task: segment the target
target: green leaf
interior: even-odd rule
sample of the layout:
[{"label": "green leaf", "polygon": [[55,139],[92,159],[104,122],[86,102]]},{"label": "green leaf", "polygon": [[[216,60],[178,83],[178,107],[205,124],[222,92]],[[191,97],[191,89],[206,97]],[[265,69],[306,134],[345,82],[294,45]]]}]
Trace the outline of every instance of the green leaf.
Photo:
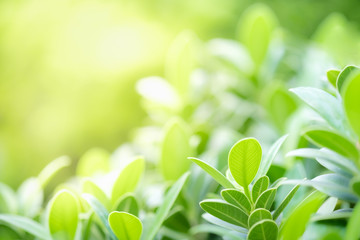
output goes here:
[{"label": "green leaf", "polygon": [[251,191],[252,191],[252,199],[255,203],[258,198],[269,186],[269,178],[265,175],[260,178],[255,182]]},{"label": "green leaf", "polygon": [[207,234],[212,233],[221,236],[226,237],[226,239],[233,240],[243,240],[244,238],[238,233],[230,231],[227,229],[222,227],[216,226],[212,224],[198,224],[190,229],[190,233],[191,235],[195,235],[201,233],[205,233]]},{"label": "green leaf", "polygon": [[335,88],[336,86],[336,84],[338,76],[340,73],[340,71],[338,70],[331,70],[327,71],[327,78],[330,84],[331,83]]},{"label": "green leaf", "polygon": [[17,197],[19,201],[19,214],[32,218],[36,216],[40,211],[42,207],[44,196],[43,190],[40,182],[38,178],[37,178],[31,177],[33,178],[26,179],[20,186],[17,192]]},{"label": "green leaf", "polygon": [[160,168],[163,176],[166,180],[175,180],[179,178],[184,173],[189,170],[190,165],[190,161],[187,160],[187,157],[191,155],[192,153],[191,147],[189,142],[190,138],[190,131],[186,125],[182,120],[178,119],[174,119],[167,124],[165,132],[165,136],[163,140],[161,152]]},{"label": "green leaf", "polygon": [[132,192],[135,190],[138,183],[144,171],[145,166],[145,162],[143,158],[141,157],[137,157],[122,169],[113,186],[111,196],[111,202],[113,206],[118,200],[121,196],[127,193]]},{"label": "green leaf", "polygon": [[256,223],[262,220],[267,219],[271,219],[272,221],[272,216],[269,210],[262,208],[258,208],[253,211],[249,217],[248,222],[249,227],[253,226]]},{"label": "green leaf", "polygon": [[250,228],[247,239],[250,240],[260,240],[258,239],[267,240],[276,240],[278,235],[278,228],[276,224],[273,220],[265,219],[255,224]]},{"label": "green leaf", "polygon": [[346,132],[346,121],[344,117],[344,113],[342,107],[340,103],[335,97],[328,93],[322,90],[316,88],[308,87],[300,87],[294,88],[289,90],[294,93],[303,101],[307,104],[314,110],[335,129],[341,132]]},{"label": "green leaf", "polygon": [[357,73],[359,73],[360,69],[354,66],[346,66],[340,73],[338,77],[336,82],[336,86],[340,94],[341,93],[342,93],[343,86],[346,85],[346,81],[351,77]]},{"label": "green leaf", "polygon": [[229,203],[234,205],[238,207],[248,214],[251,212],[251,204],[247,196],[242,192],[238,190],[234,189],[226,189],[221,191],[221,195],[223,199]]},{"label": "green leaf", "polygon": [[312,214],[316,212],[319,207],[320,207],[326,196],[326,195],[317,191],[314,191],[309,195],[300,203],[297,206],[291,213],[291,214],[284,222],[282,227],[280,231],[280,239],[287,240],[299,239],[303,234],[309,221]]},{"label": "green leaf", "polygon": [[[304,135],[308,140],[312,142],[312,143],[321,147],[325,147],[338,153],[355,161],[359,158],[359,153],[357,149],[354,144],[345,137],[335,131],[331,130],[323,129],[313,129],[306,131]],[[338,143],[341,142],[341,144]]]},{"label": "green leaf", "polygon": [[111,207],[111,204],[109,199],[99,186],[97,185],[89,179],[86,179],[83,184],[83,193],[87,193],[92,195],[97,199],[108,209],[112,208]]},{"label": "green leaf", "polygon": [[15,213],[17,210],[17,198],[16,194],[13,190],[12,188],[11,188],[7,185],[0,182],[0,212],[3,213]]},{"label": "green leaf", "polygon": [[71,240],[74,239],[78,224],[79,218],[79,211],[78,202],[76,198],[70,191],[66,190],[62,190],[56,194],[53,198],[50,203],[48,220],[50,233],[54,239],[58,239],[63,240],[67,239]]},{"label": "green leaf", "polygon": [[360,195],[360,176],[356,176],[358,177],[354,177],[351,181],[350,184],[353,192],[357,194],[359,197]]},{"label": "green leaf", "polygon": [[273,214],[273,219],[276,220],[281,213],[285,208],[294,196],[298,189],[299,189],[300,185],[296,185],[287,195]]},{"label": "green leaf", "polygon": [[21,216],[9,214],[0,214],[0,221],[12,226],[12,227],[21,229],[27,232],[40,239],[50,239],[51,237],[48,232],[46,228],[40,224],[29,218]]},{"label": "green leaf", "polygon": [[145,228],[144,234],[142,239],[148,240],[152,240],[162,225],[162,224],[168,215],[170,210],[178,196],[186,181],[189,175],[189,173],[185,173],[184,175],[175,182],[166,194],[164,200],[162,204],[157,210],[155,216],[155,217],[149,226]]},{"label": "green leaf", "polygon": [[222,220],[241,227],[247,228],[248,218],[248,216],[244,211],[237,207],[217,199],[213,199],[211,200],[205,200],[201,202],[200,203],[201,208],[205,211],[214,216]]},{"label": "green leaf", "polygon": [[116,206],[115,209],[116,211],[127,212],[132,214],[136,216],[138,216],[139,212],[139,208],[138,203],[135,197],[131,194],[124,194],[119,200],[117,204],[114,205]]},{"label": "green leaf", "polygon": [[270,8],[263,4],[256,4],[247,9],[241,18],[239,22],[239,37],[242,42],[247,48],[253,60],[257,66],[260,66],[264,60],[267,54],[268,50],[273,34],[274,30],[277,25],[277,20]]},{"label": "green leaf", "polygon": [[270,188],[262,193],[257,200],[255,204],[255,207],[258,208],[264,208],[270,210],[271,207],[275,199],[277,189],[275,188]]},{"label": "green leaf", "polygon": [[355,240],[359,239],[360,235],[360,230],[359,226],[360,218],[360,202],[358,202],[355,207],[346,227],[346,229],[345,240]]},{"label": "green leaf", "polygon": [[189,159],[195,163],[199,166],[205,171],[218,183],[225,188],[232,188],[234,187],[230,181],[219,171],[207,163],[199,159],[191,157],[187,158]]},{"label": "green leaf", "polygon": [[359,109],[360,95],[359,93],[360,89],[360,74],[358,74],[350,79],[349,79],[343,88],[344,88],[342,93],[343,97],[343,103],[347,119],[351,126],[353,130],[354,130],[358,137],[360,137],[360,107]]},{"label": "green leaf", "polygon": [[254,138],[246,138],[237,142],[231,149],[229,153],[228,159],[230,172],[237,183],[246,189],[244,190],[248,189],[248,185],[252,182],[259,168],[262,154],[262,150],[260,145],[258,141]]},{"label": "green leaf", "polygon": [[142,224],[140,220],[135,216],[129,213],[125,212],[120,212],[114,211],[109,214],[108,221],[111,228],[114,233],[119,240],[139,240],[141,236],[142,232]]},{"label": "green leaf", "polygon": [[85,177],[89,177],[99,173],[105,173],[109,171],[109,164],[110,154],[106,151],[104,149],[98,148],[95,148],[88,150],[80,159],[77,166],[77,175],[80,176]]},{"label": "green leaf", "polygon": [[218,218],[208,213],[204,213],[203,215],[202,213],[202,218],[203,218],[207,221],[215,225],[217,225],[229,230],[238,232],[243,234],[247,234],[248,230],[246,228],[235,225]]},{"label": "green leaf", "polygon": [[280,148],[283,144],[287,138],[288,135],[284,135],[275,142],[271,147],[261,162],[260,165],[259,169],[256,175],[255,179],[257,179],[267,174],[268,171]]},{"label": "green leaf", "polygon": [[70,158],[66,156],[63,156],[56,159],[51,162],[42,170],[38,176],[38,178],[43,189],[47,184],[56,174],[57,173],[64,168],[70,166],[71,162]]}]

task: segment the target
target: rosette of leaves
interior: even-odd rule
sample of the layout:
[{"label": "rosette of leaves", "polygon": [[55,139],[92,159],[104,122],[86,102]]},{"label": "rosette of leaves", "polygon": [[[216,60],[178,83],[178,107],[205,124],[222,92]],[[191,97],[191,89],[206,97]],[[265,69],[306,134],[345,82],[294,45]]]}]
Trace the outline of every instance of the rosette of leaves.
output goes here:
[{"label": "rosette of leaves", "polygon": [[298,189],[299,185],[295,186],[283,200],[277,209],[273,210],[273,204],[279,183],[277,182],[270,185],[269,179],[266,175],[273,159],[286,137],[284,136],[275,143],[270,150],[268,155],[261,162],[262,156],[262,150],[258,141],[254,138],[246,138],[239,141],[231,148],[228,157],[229,173],[226,178],[221,172],[202,161],[194,158],[191,159],[208,173],[221,185],[225,188],[221,192],[222,199],[207,199],[200,202],[201,208],[207,212],[203,217],[211,222],[239,232],[248,239],[278,239],[279,226],[276,221],[279,217]]}]

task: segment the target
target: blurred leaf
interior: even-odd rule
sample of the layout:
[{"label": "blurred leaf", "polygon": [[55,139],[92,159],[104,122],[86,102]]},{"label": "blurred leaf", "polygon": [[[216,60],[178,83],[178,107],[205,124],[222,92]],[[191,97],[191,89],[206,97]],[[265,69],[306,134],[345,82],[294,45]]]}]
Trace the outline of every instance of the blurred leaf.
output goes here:
[{"label": "blurred leaf", "polygon": [[187,160],[187,157],[191,155],[192,151],[189,141],[190,141],[190,132],[188,128],[184,122],[179,119],[174,119],[167,124],[165,132],[165,136],[163,140],[161,152],[161,156],[160,167],[165,180],[176,180],[189,169],[190,165],[190,161]]},{"label": "blurred leaf", "polygon": [[265,58],[267,54],[270,43],[273,36],[273,32],[277,25],[277,20],[275,16],[271,10],[266,5],[260,4],[253,5],[245,11],[240,20],[238,30],[239,34],[239,38],[247,48],[253,60],[257,66],[261,65]]},{"label": "blurred leaf", "polygon": [[38,176],[38,178],[43,189],[44,188],[50,180],[62,169],[66,167],[70,166],[71,162],[70,158],[66,156],[63,156],[56,159],[51,162],[42,170]]},{"label": "blurred leaf", "polygon": [[48,216],[49,230],[51,234],[54,239],[64,240],[66,239],[70,240],[74,239],[78,224],[79,218],[78,202],[74,195],[70,191],[66,190],[62,190],[55,195],[49,204],[49,214]]},{"label": "blurred leaf", "polygon": [[201,208],[205,211],[214,216],[222,220],[230,223],[236,225],[246,228],[247,228],[248,219],[248,215],[242,210],[239,208],[227,203],[220,200],[212,199],[214,200],[205,200],[201,202],[200,203]]},{"label": "blurred leaf", "polygon": [[19,213],[22,215],[32,218],[36,216],[39,212],[42,206],[43,202],[43,191],[40,182],[37,178],[30,178],[28,179],[22,183],[17,192],[19,203]]},{"label": "blurred leaf", "polygon": [[221,191],[221,195],[223,199],[229,203],[234,205],[238,207],[248,214],[250,213],[252,208],[251,205],[251,204],[247,196],[242,192],[238,190],[234,189],[226,189]]},{"label": "blurred leaf", "polygon": [[354,130],[358,137],[360,137],[360,107],[359,109],[360,95],[359,93],[360,89],[360,74],[357,74],[357,75],[348,80],[347,82],[343,88],[342,97],[343,95],[343,102],[346,115],[347,118],[353,130]]},{"label": "blurred leaf", "polygon": [[5,184],[0,182],[0,213],[16,213],[18,207],[17,204],[16,193],[10,187]]},{"label": "blurred leaf", "polygon": [[270,168],[272,163],[276,156],[280,148],[283,144],[287,138],[288,135],[284,135],[275,142],[271,147],[261,162],[260,165],[259,169],[256,175],[255,179],[257,179],[265,175],[266,175]]},{"label": "blurred leaf", "polygon": [[298,189],[299,189],[300,185],[296,185],[287,195],[276,210],[274,211],[273,215],[273,219],[276,220],[289,203],[294,196]]},{"label": "blurred leaf", "polygon": [[271,207],[275,199],[277,189],[273,188],[270,188],[262,193],[257,200],[255,204],[255,207],[258,208],[264,208],[270,210]]},{"label": "blurred leaf", "polygon": [[97,199],[108,209],[110,209],[111,205],[109,198],[106,195],[98,185],[97,185],[89,179],[86,179],[83,184],[83,193],[87,193],[92,195]]},{"label": "blurred leaf", "polygon": [[276,224],[273,220],[266,219],[264,220],[263,220],[254,224],[249,230],[248,236],[247,239],[250,240],[256,240],[260,239],[267,240],[276,240],[278,236],[278,228]]},{"label": "blurred leaf", "polygon": [[195,163],[199,166],[211,176],[214,180],[225,188],[232,188],[234,187],[230,181],[219,171],[218,170],[207,163],[206,162],[196,158],[191,157],[187,159],[189,159]]},{"label": "blurred leaf", "polygon": [[358,202],[355,207],[351,216],[346,227],[346,229],[345,240],[355,240],[359,239],[360,235],[360,230],[359,226],[360,218],[360,203]]},{"label": "blurred leaf", "polygon": [[357,73],[359,73],[360,69],[354,66],[346,66],[340,73],[338,77],[336,82],[336,86],[340,94],[341,92],[342,94],[342,89],[348,78],[351,77]]},{"label": "blurred leaf", "polygon": [[255,203],[258,198],[269,186],[269,179],[266,175],[261,177],[255,182],[251,191],[252,191],[252,199]]},{"label": "blurred leaf", "polygon": [[317,214],[331,214],[334,210],[338,201],[338,199],[334,197],[330,197],[323,203],[319,209],[318,208]]},{"label": "blurred leaf", "polygon": [[287,240],[299,239],[303,234],[312,214],[315,213],[325,199],[326,195],[317,191],[314,191],[309,195],[292,211],[290,216],[285,220],[280,231],[280,239]]},{"label": "blurred leaf", "polygon": [[296,88],[293,88],[289,90],[294,93],[303,101],[307,104],[329,123],[333,128],[341,132],[346,132],[346,126],[344,117],[344,113],[342,107],[340,103],[335,97],[328,93],[322,90],[316,88],[306,87],[300,87]]},{"label": "blurred leaf", "polygon": [[221,227],[216,226],[212,224],[198,224],[190,229],[190,231],[191,235],[195,235],[199,233],[211,233],[225,237],[232,240],[242,240],[244,239],[242,235],[240,235],[240,233],[229,231],[228,229]]},{"label": "blurred leaf", "polygon": [[22,229],[23,230],[27,232],[40,239],[50,239],[51,237],[48,232],[46,228],[40,224],[29,218],[21,216],[9,214],[0,214],[0,221],[10,225],[16,228]]},{"label": "blurred leaf", "polygon": [[126,212],[127,212],[136,216],[138,216],[139,212],[139,208],[138,203],[136,199],[133,195],[129,194],[124,194],[119,200],[117,204],[115,204],[115,211]]},{"label": "blurred leaf", "polygon": [[[309,130],[304,133],[305,137],[314,144],[319,146],[321,147],[325,147],[338,153],[355,161],[359,158],[359,153],[357,149],[354,144],[345,137],[335,131],[331,130],[323,129],[318,129],[314,128]],[[341,144],[338,143],[341,142]]]},{"label": "blurred leaf", "polygon": [[351,187],[353,192],[357,194],[359,197],[360,195],[360,176],[357,176],[353,178],[350,183]]},{"label": "blurred leaf", "polygon": [[218,218],[208,213],[204,213],[202,216],[205,220],[213,224],[220,226],[224,228],[232,231],[236,231],[240,233],[246,234],[248,231],[246,228],[235,225]]},{"label": "blurred leaf", "polygon": [[77,166],[77,175],[80,176],[85,177],[89,177],[94,175],[98,173],[105,173],[109,171],[109,162],[110,154],[106,151],[102,149],[98,148],[94,148],[89,150],[80,158],[80,159]]},{"label": "blurred leaf", "polygon": [[336,86],[337,79],[340,73],[340,71],[338,70],[328,70],[327,73],[327,78],[330,84],[331,83],[335,88]]},{"label": "blurred leaf", "polygon": [[234,144],[229,153],[228,161],[229,163],[229,167],[231,174],[238,184],[245,188],[245,193],[250,197],[247,193],[248,189],[248,185],[252,182],[259,168],[262,155],[262,150],[260,145],[258,141],[254,138],[246,138],[241,140]]},{"label": "blurred leaf", "polygon": [[119,240],[139,240],[141,236],[142,232],[142,224],[140,220],[135,216],[126,212],[119,212],[115,211],[110,213],[108,218],[109,224],[112,230],[116,236]]},{"label": "blurred leaf", "polygon": [[115,182],[112,188],[111,199],[112,206],[113,205],[117,202],[120,197],[126,193],[134,191],[144,171],[145,166],[145,162],[143,158],[141,157],[137,157],[123,168],[120,173]]},{"label": "blurred leaf", "polygon": [[272,221],[272,216],[269,210],[262,208],[258,208],[253,211],[249,217],[248,221],[248,225],[250,228],[256,223],[262,220],[267,219],[271,219]]},{"label": "blurred leaf", "polygon": [[147,240],[153,240],[156,234],[159,230],[167,216],[185,183],[189,175],[189,173],[185,173],[175,182],[166,194],[164,200],[162,204],[157,210],[155,216],[155,217],[151,223],[150,225],[145,228],[144,233],[142,239]]}]

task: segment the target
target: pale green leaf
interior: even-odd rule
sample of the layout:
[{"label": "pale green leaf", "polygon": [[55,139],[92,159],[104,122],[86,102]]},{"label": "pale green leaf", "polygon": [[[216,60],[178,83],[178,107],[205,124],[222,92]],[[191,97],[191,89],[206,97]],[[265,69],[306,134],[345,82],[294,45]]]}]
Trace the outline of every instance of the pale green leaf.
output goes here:
[{"label": "pale green leaf", "polygon": [[251,191],[252,193],[252,199],[255,203],[258,198],[269,186],[269,182],[270,182],[269,178],[265,175],[265,176],[260,177],[254,184]]},{"label": "pale green leaf", "polygon": [[354,75],[360,72],[360,69],[354,66],[346,66],[340,73],[338,76],[336,83],[336,86],[339,92],[342,93],[342,87],[346,85],[346,81],[352,77]]},{"label": "pale green leaf", "polygon": [[351,216],[348,222],[346,229],[345,240],[358,240],[360,236],[360,229],[359,225],[360,219],[360,202],[358,202],[355,207]]},{"label": "pale green leaf", "polygon": [[212,233],[221,236],[226,237],[226,239],[237,240],[243,240],[244,238],[244,234],[239,233],[231,231],[228,230],[228,229],[210,224],[200,224],[191,228],[190,231],[191,235],[195,235],[201,233],[208,233],[206,234]]},{"label": "pale green leaf", "polygon": [[71,162],[70,158],[66,156],[62,156],[62,157],[57,158],[51,162],[42,170],[38,176],[39,181],[42,186],[42,188],[46,188],[45,187],[50,180],[61,170],[66,167],[70,166]]},{"label": "pale green leaf", "polygon": [[338,76],[340,73],[340,71],[338,70],[328,70],[327,73],[327,78],[330,84],[331,83],[335,88],[336,86],[336,84]]},{"label": "pale green leaf", "polygon": [[222,220],[230,223],[236,225],[246,228],[247,228],[248,218],[248,216],[244,211],[237,207],[228,203],[215,199],[211,199],[213,200],[205,200],[201,202],[200,203],[201,208],[205,211],[214,216]]},{"label": "pale green leaf", "polygon": [[139,240],[141,236],[142,232],[142,224],[140,220],[135,216],[131,214],[126,212],[122,212],[114,211],[109,214],[108,221],[111,228],[114,233],[119,240]]},{"label": "pale green leaf", "polygon": [[234,187],[230,181],[219,171],[207,163],[201,160],[196,158],[191,157],[187,159],[189,159],[195,163],[199,166],[211,176],[214,180],[225,188],[232,188]]},{"label": "pale green leaf", "polygon": [[187,157],[192,155],[192,151],[189,140],[190,140],[190,131],[186,125],[181,119],[175,119],[170,121],[165,128],[165,136],[162,143],[160,164],[160,168],[163,176],[166,180],[175,180],[179,178],[184,173],[189,170],[190,165],[190,161],[188,161]]},{"label": "pale green leaf", "polygon": [[278,232],[278,227],[274,221],[273,220],[265,219],[253,225],[249,230],[249,232],[247,238],[249,240],[260,240],[258,239],[265,240],[277,240]]},{"label": "pale green leaf", "polygon": [[344,88],[342,92],[343,98],[343,103],[347,119],[351,126],[353,130],[354,130],[358,137],[360,137],[360,107],[359,109],[360,95],[359,93],[360,89],[360,74],[357,74],[357,75],[348,80],[344,87],[342,88]]},{"label": "pale green leaf", "polygon": [[254,138],[246,138],[237,142],[230,150],[228,160],[230,172],[237,183],[246,189],[248,189],[248,185],[252,182],[259,168],[262,154],[262,150],[260,145],[258,141]]},{"label": "pale green leaf", "polygon": [[45,239],[47,240],[51,238],[46,228],[40,224],[29,218],[21,216],[9,214],[0,214],[0,223],[2,222],[11,226],[17,228],[21,229],[40,239]]},{"label": "pale green leaf", "polygon": [[256,223],[262,220],[267,219],[271,219],[272,221],[272,216],[269,210],[262,208],[258,208],[253,211],[249,217],[248,222],[249,227],[251,227]]},{"label": "pale green leaf", "polygon": [[162,205],[158,208],[156,212],[155,217],[151,222],[150,226],[146,228],[147,232],[145,234],[145,230],[142,239],[147,240],[153,240],[156,234],[159,230],[167,216],[168,216],[169,212],[178,196],[186,181],[189,175],[189,173],[185,173],[184,175],[175,182],[166,194],[163,202]]},{"label": "pale green leaf", "polygon": [[208,213],[205,213],[201,215],[205,220],[215,225],[217,225],[229,230],[238,232],[244,234],[245,234],[249,231],[246,228],[235,225],[218,218]]},{"label": "pale green leaf", "polygon": [[226,189],[221,191],[221,195],[223,199],[229,203],[234,205],[242,209],[245,213],[249,214],[251,210],[251,204],[247,196],[242,192],[238,190],[234,189]]},{"label": "pale green leaf", "polygon": [[111,198],[111,202],[113,206],[118,200],[121,196],[127,193],[132,192],[135,190],[138,183],[144,171],[145,166],[145,162],[143,158],[141,157],[137,157],[123,168],[120,173],[115,182],[112,188]]},{"label": "pale green leaf", "polygon": [[128,194],[123,195],[115,205],[115,211],[127,212],[132,214],[136,216],[138,216],[139,212],[139,208],[138,203],[136,199],[133,195],[128,193]]},{"label": "pale green leaf", "polygon": [[18,207],[17,204],[16,194],[12,188],[5,184],[0,182],[0,212],[3,213],[14,213],[16,212]]},{"label": "pale green leaf", "polygon": [[255,204],[255,207],[258,208],[264,208],[270,210],[271,207],[275,199],[276,194],[277,190],[276,188],[270,188],[262,193],[257,200]]},{"label": "pale green leaf", "polygon": [[303,234],[309,221],[312,214],[316,212],[325,199],[326,195],[318,191],[314,191],[301,202],[297,206],[291,213],[289,217],[285,220],[283,225],[280,231],[280,239],[287,240],[299,239]]},{"label": "pale green leaf", "polygon": [[19,214],[32,218],[36,216],[39,212],[42,207],[44,196],[43,190],[40,182],[38,178],[36,178],[32,177],[24,181],[20,186],[17,192],[17,197],[19,201]]},{"label": "pale green leaf", "polygon": [[356,176],[358,177],[354,177],[351,181],[350,184],[353,192],[357,194],[359,197],[360,195],[360,176]]},{"label": "pale green leaf", "polygon": [[77,174],[78,176],[87,177],[97,174],[105,173],[109,171],[109,164],[110,154],[106,151],[103,149],[98,148],[94,148],[89,150],[80,158],[80,159],[77,166]]},{"label": "pale green leaf", "polygon": [[65,240],[67,239],[70,240],[74,239],[78,224],[79,218],[79,210],[78,201],[74,195],[70,191],[66,190],[62,190],[55,195],[49,204],[49,213],[48,218],[49,230],[51,234],[54,239]]},{"label": "pale green leaf", "polygon": [[334,210],[338,201],[338,199],[334,197],[330,197],[323,203],[319,209],[318,208],[317,214],[322,215],[331,214]]},{"label": "pale green leaf", "polygon": [[99,186],[97,185],[89,179],[86,179],[83,183],[83,193],[87,193],[92,195],[97,199],[108,209],[112,208],[111,207],[111,204],[109,199]]},{"label": "pale green leaf", "polygon": [[273,219],[276,220],[281,213],[289,203],[294,196],[298,189],[299,189],[300,185],[296,185],[287,195],[273,214]]}]

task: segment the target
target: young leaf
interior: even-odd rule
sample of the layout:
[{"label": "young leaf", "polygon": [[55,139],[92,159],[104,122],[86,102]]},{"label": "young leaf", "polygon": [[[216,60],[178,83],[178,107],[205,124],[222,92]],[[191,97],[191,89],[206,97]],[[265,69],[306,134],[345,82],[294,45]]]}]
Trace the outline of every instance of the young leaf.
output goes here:
[{"label": "young leaf", "polygon": [[247,188],[248,190],[248,185],[252,182],[259,168],[262,154],[262,150],[260,145],[258,141],[254,138],[246,138],[237,142],[231,149],[229,153],[228,159],[229,167],[231,174],[238,184],[245,188],[245,192]]},{"label": "young leaf", "polygon": [[285,208],[291,200],[297,191],[300,186],[301,185],[296,185],[287,195],[273,214],[273,219],[276,220],[281,213]]},{"label": "young leaf", "polygon": [[258,179],[253,186],[252,191],[252,198],[255,203],[256,201],[261,194],[269,187],[269,178],[265,175]]},{"label": "young leaf", "polygon": [[360,202],[358,202],[355,207],[347,225],[346,229],[345,240],[355,240],[359,239],[360,235],[360,230],[359,226],[360,218]]},{"label": "young leaf", "polygon": [[42,170],[38,176],[38,178],[43,189],[47,184],[55,175],[57,173],[62,169],[66,167],[70,166],[71,162],[70,158],[66,156],[63,156],[56,159],[51,162]]},{"label": "young leaf", "polygon": [[280,148],[283,144],[287,138],[288,135],[284,135],[275,142],[271,147],[266,155],[261,162],[260,165],[259,169],[256,175],[255,179],[257,179],[267,174],[268,170],[269,170],[272,163]]},{"label": "young leaf", "polygon": [[287,240],[299,239],[303,234],[312,214],[315,213],[325,199],[326,195],[317,191],[314,191],[308,196],[292,211],[290,217],[285,220],[283,225],[280,231],[280,239]]},{"label": "young leaf", "polygon": [[338,70],[331,70],[327,71],[327,78],[330,84],[331,83],[335,88],[336,86],[336,84],[338,76],[340,73],[340,71]]},{"label": "young leaf", "polygon": [[92,195],[96,198],[108,209],[110,209],[111,205],[110,201],[106,195],[101,189],[100,187],[90,180],[88,179],[86,179],[83,184],[83,193],[87,193]]},{"label": "young leaf", "polygon": [[227,203],[220,200],[213,199],[211,200],[205,200],[201,202],[200,203],[201,208],[205,211],[218,218],[222,220],[230,223],[236,225],[246,228],[247,228],[248,218],[248,216],[244,211],[237,207],[233,205]]},{"label": "young leaf", "polygon": [[360,69],[354,66],[346,66],[340,73],[338,77],[336,82],[336,86],[340,94],[341,92],[342,94],[342,88],[344,85],[345,84],[346,86],[346,80],[353,75],[357,73],[359,73]]},{"label": "young leaf", "polygon": [[78,224],[79,218],[78,202],[76,198],[70,191],[66,190],[62,190],[56,194],[53,198],[50,203],[48,220],[49,228],[51,234],[54,239],[65,240],[67,239],[70,240],[74,239]]},{"label": "young leaf", "polygon": [[94,148],[89,150],[80,158],[80,159],[77,166],[77,175],[80,176],[85,177],[89,177],[94,175],[98,173],[105,173],[109,171],[109,162],[110,154],[106,151],[102,149],[98,148]]},{"label": "young leaf", "polygon": [[166,127],[165,134],[162,145],[161,154],[160,167],[163,177],[167,180],[176,180],[189,169],[190,165],[190,161],[187,160],[187,157],[192,153],[191,147],[189,142],[190,136],[190,132],[185,123],[179,119],[177,119],[168,123]]},{"label": "young leaf", "polygon": [[[332,130],[320,129],[313,129],[305,132],[305,137],[314,144],[319,146],[321,147],[325,147],[338,153],[355,161],[359,158],[359,153],[357,149],[354,144],[345,137]],[[341,144],[338,143],[341,142]]]},{"label": "young leaf", "polygon": [[278,235],[278,227],[274,221],[272,220],[266,219],[254,224],[250,229],[247,238],[247,240],[260,240],[258,239],[267,240],[276,240]]},{"label": "young leaf", "polygon": [[342,107],[339,101],[335,97],[328,93],[322,90],[314,88],[308,87],[300,87],[294,88],[289,90],[294,93],[303,101],[307,104],[329,123],[333,128],[338,130],[341,132],[346,132],[345,127],[346,126]]},{"label": "young leaf", "polygon": [[248,222],[249,227],[251,227],[256,223],[262,220],[267,219],[272,219],[272,216],[269,210],[262,208],[258,208],[253,211],[249,217]]},{"label": "young leaf", "polygon": [[271,207],[274,201],[276,194],[277,189],[273,188],[271,188],[267,190],[260,195],[255,204],[255,207],[258,208],[264,208],[270,210]]},{"label": "young leaf", "polygon": [[145,166],[145,162],[143,158],[142,157],[138,157],[124,167],[115,181],[115,182],[112,189],[111,200],[112,205],[114,205],[120,197],[126,193],[134,191],[143,173]]},{"label": "young leaf", "polygon": [[351,126],[353,130],[354,130],[358,137],[360,137],[360,107],[359,109],[360,95],[359,93],[360,89],[360,74],[358,74],[350,79],[349,80],[345,85],[342,93],[343,97],[343,103],[347,119]]},{"label": "young leaf", "polygon": [[136,199],[133,195],[129,194],[124,194],[119,200],[117,204],[115,204],[115,211],[127,212],[132,214],[136,216],[138,216],[139,212],[139,208],[138,203]]},{"label": "young leaf", "polygon": [[157,210],[154,218],[150,226],[146,228],[147,232],[144,231],[144,233],[142,239],[146,240],[150,240],[154,239],[155,236],[164,221],[168,215],[169,212],[174,203],[178,196],[187,179],[189,175],[189,173],[185,173],[181,178],[177,180],[166,194],[164,200],[162,204]]},{"label": "young leaf", "polygon": [[0,214],[0,221],[10,225],[16,228],[22,229],[23,230],[27,232],[40,239],[44,239],[46,240],[51,238],[46,228],[40,224],[29,218],[21,216],[9,214]]},{"label": "young leaf", "polygon": [[230,181],[219,171],[207,163],[201,160],[196,158],[191,157],[187,159],[189,159],[191,160],[199,166],[209,174],[214,180],[225,188],[232,188],[234,187]]},{"label": "young leaf", "polygon": [[238,190],[234,189],[226,189],[221,191],[221,195],[223,199],[229,203],[234,205],[238,207],[248,214],[250,213],[251,209],[251,204],[247,196],[242,192]]},{"label": "young leaf", "polygon": [[114,211],[109,214],[108,221],[111,228],[114,233],[119,240],[139,240],[141,236],[142,232],[142,224],[140,220],[135,216],[129,213],[124,212],[120,212]]}]

